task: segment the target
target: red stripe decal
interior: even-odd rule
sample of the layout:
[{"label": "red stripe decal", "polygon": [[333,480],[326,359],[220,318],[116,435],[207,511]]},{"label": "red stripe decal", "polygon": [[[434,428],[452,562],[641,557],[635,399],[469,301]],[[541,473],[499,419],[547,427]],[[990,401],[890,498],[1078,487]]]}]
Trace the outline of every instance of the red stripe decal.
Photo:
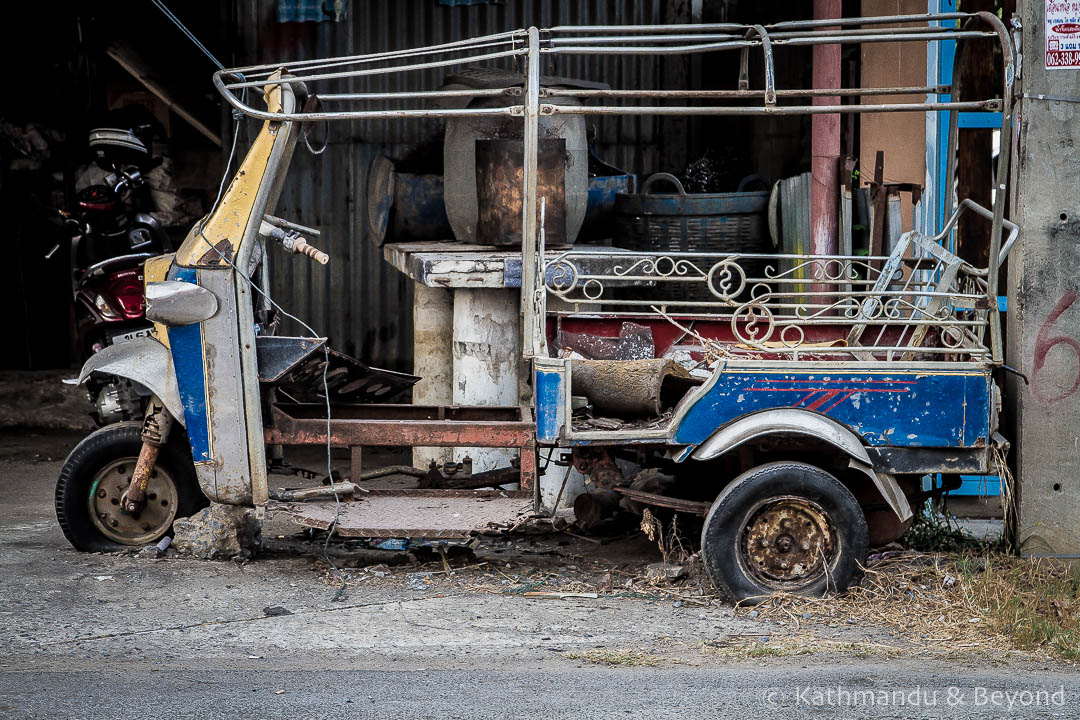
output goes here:
[{"label": "red stripe decal", "polygon": [[815,410],[833,398],[842,391],[840,390],[828,390],[830,391],[825,391],[823,395],[813,403],[805,408],[809,410]]},{"label": "red stripe decal", "polygon": [[804,380],[794,379],[775,379],[761,378],[760,381],[766,383],[857,383],[880,384],[917,384],[919,381],[885,380],[876,380],[844,379],[830,380],[808,379]]},{"label": "red stripe decal", "polygon": [[852,395],[858,391],[847,391],[834,403],[828,407],[821,411],[826,414],[831,410]]}]

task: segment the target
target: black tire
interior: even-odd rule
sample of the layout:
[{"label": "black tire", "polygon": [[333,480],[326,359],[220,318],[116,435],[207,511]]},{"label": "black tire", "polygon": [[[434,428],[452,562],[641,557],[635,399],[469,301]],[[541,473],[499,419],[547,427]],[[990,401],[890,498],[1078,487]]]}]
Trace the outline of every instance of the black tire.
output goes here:
[{"label": "black tire", "polygon": [[851,492],[836,477],[812,465],[794,462],[776,462],[759,466],[741,474],[725,488],[710,508],[702,533],[702,559],[712,582],[735,603],[755,602],[776,591],[812,596],[844,591],[861,577],[868,550],[868,531],[864,514]]},{"label": "black tire", "polygon": [[153,536],[126,543],[106,536],[98,526],[91,509],[91,494],[101,472],[118,461],[128,457],[133,465],[141,448],[141,422],[121,422],[97,430],[82,440],[69,455],[61,469],[55,492],[55,507],[57,518],[66,538],[75,549],[86,552],[111,552],[154,542],[171,533],[173,519],[189,516],[208,504],[199,487],[186,438],[180,427],[175,427],[167,444],[161,448],[154,468],[161,471],[162,482],[175,488],[175,513],[170,509],[171,519],[157,531],[152,527]]}]

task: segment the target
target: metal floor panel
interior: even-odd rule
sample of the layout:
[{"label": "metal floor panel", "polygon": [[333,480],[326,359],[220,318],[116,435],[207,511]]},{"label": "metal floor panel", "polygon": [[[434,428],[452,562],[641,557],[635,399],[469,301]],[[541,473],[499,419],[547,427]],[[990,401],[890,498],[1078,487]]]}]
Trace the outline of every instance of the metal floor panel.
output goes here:
[{"label": "metal floor panel", "polygon": [[[342,502],[337,533],[344,537],[436,538],[457,539],[469,537],[473,532],[486,529],[490,524],[504,525],[513,523],[532,511],[532,497],[521,494],[482,492],[426,491],[407,491],[390,494],[373,493],[360,496],[356,500]],[[267,507],[268,512],[284,514],[301,526],[327,530],[334,520],[335,508],[333,501],[293,503],[271,501]]]}]

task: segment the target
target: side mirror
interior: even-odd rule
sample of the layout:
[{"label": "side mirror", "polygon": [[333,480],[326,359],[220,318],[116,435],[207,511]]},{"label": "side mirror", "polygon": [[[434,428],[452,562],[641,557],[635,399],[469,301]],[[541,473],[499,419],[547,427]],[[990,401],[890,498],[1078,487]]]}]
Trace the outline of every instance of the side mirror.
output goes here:
[{"label": "side mirror", "polygon": [[145,315],[147,319],[171,327],[189,325],[207,320],[215,315],[219,306],[217,297],[207,289],[189,282],[167,280],[147,283],[145,290]]}]

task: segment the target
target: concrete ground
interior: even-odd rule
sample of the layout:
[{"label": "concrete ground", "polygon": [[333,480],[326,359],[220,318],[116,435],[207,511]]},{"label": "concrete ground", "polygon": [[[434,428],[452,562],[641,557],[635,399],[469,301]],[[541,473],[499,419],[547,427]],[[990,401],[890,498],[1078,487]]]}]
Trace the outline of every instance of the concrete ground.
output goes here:
[{"label": "concrete ground", "polygon": [[[0,518],[0,718],[311,718],[637,717],[901,717],[1070,718],[1080,716],[1080,676],[1069,666],[1008,655],[956,653],[939,657],[908,646],[884,627],[804,618],[798,634],[790,624],[758,619],[690,591],[653,589],[635,580],[642,566],[659,558],[654,546],[639,539],[602,545],[561,534],[487,538],[473,555],[451,555],[454,576],[441,572],[441,561],[399,565],[403,555],[336,548],[334,556],[350,576],[347,598],[338,603],[318,545],[280,524],[267,527],[268,552],[253,562],[201,562],[173,557],[151,560],[124,554],[84,555],[68,547],[52,513],[52,489],[63,458],[79,434],[0,434],[0,491],[5,499]],[[605,586],[598,598],[534,599],[522,594],[537,577],[562,587]]]}]

